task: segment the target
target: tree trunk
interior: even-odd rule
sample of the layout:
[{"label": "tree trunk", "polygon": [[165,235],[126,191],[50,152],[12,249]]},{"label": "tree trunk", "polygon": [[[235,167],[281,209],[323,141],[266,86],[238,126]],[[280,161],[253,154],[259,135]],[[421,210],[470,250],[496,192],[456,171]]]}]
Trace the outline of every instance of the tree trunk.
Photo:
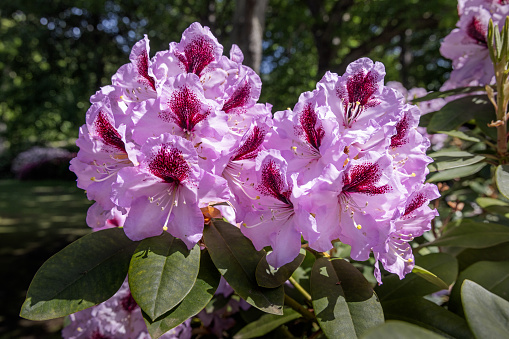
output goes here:
[{"label": "tree trunk", "polygon": [[238,0],[236,3],[236,7],[233,20],[232,42],[238,45],[244,54],[244,64],[251,67],[256,73],[260,73],[260,68],[262,56],[262,45],[265,23],[265,12],[268,4],[268,0]]}]

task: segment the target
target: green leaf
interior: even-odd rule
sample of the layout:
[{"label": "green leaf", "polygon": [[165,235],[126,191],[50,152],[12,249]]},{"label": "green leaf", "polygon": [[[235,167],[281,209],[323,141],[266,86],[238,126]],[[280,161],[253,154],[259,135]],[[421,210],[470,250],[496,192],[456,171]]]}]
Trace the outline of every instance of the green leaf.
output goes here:
[{"label": "green leaf", "polygon": [[459,253],[456,257],[458,261],[459,265],[460,271],[473,264],[480,261],[504,261],[509,260],[509,242],[505,242],[491,247],[479,249],[473,249],[469,248],[465,249]]},{"label": "green leaf", "polygon": [[113,228],[91,233],[72,243],[46,261],[36,274],[29,288],[26,299],[21,308],[20,316],[32,320],[44,320],[56,318],[68,315],[98,304],[110,298],[121,286],[127,275],[130,259],[138,243],[132,241],[125,236],[123,229]]},{"label": "green leaf", "polygon": [[302,316],[295,311],[289,308],[285,308],[282,315],[264,314],[257,320],[250,323],[234,335],[233,339],[247,339],[252,338],[261,337],[272,331],[281,325],[296,319]]},{"label": "green leaf", "polygon": [[383,301],[382,304],[386,319],[391,320],[399,320],[409,322],[425,328],[437,333],[455,338],[466,339],[474,338],[465,320],[456,314],[451,312],[440,306],[430,301],[420,297],[407,298]]},{"label": "green leaf", "polygon": [[461,139],[462,140],[470,141],[475,142],[481,142],[481,139],[478,138],[467,134],[461,131],[456,130],[453,130],[449,131],[437,131],[436,133],[444,134]]},{"label": "green leaf", "polygon": [[435,333],[415,325],[400,321],[388,321],[384,324],[380,326],[374,328],[369,331],[366,335],[362,336],[362,339],[406,339],[410,338],[415,339],[443,339],[443,337]]},{"label": "green leaf", "polygon": [[476,338],[509,338],[509,302],[490,292],[479,285],[469,280],[465,280],[461,288],[462,300],[466,318],[469,325]]},{"label": "green leaf", "polygon": [[429,175],[426,182],[436,182],[445,181],[453,179],[466,177],[474,174],[478,172],[484,168],[488,163],[477,163],[475,164],[466,166],[452,169],[448,169]]},{"label": "green leaf", "polygon": [[353,338],[364,333],[370,328],[377,326],[384,322],[383,311],[377,297],[368,281],[364,277],[353,265],[342,259],[318,258],[311,272],[311,289],[312,301],[316,317],[326,336],[330,338]]},{"label": "green leaf", "polygon": [[496,199],[485,197],[480,197],[475,200],[475,201],[481,208],[489,213],[499,214],[505,216],[503,217],[509,218],[509,203]]},{"label": "green leaf", "polygon": [[489,127],[488,124],[489,124],[493,121],[497,120],[496,116],[496,112],[493,110],[489,111],[486,111],[485,113],[477,115],[475,118],[477,126],[479,127],[484,134],[493,140],[497,140],[497,135],[496,128],[494,127]]},{"label": "green leaf", "polygon": [[412,273],[414,273],[418,275],[428,281],[441,288],[442,289],[448,289],[449,285],[447,284],[441,279],[431,272],[419,266],[415,265],[413,269],[412,268]]},{"label": "green leaf", "polygon": [[439,98],[445,98],[453,95],[471,93],[481,91],[485,91],[485,90],[484,86],[474,86],[470,87],[463,87],[445,91],[438,91],[432,92],[422,97],[411,100],[413,104],[420,102],[427,101]]},{"label": "green leaf", "polygon": [[265,251],[257,251],[249,239],[245,237],[237,227],[226,222],[218,220],[215,220],[204,228],[204,240],[211,256],[212,260],[219,271],[234,290],[240,296],[250,304],[265,312],[279,315],[283,314],[284,290],[282,286],[272,289],[264,288],[257,285],[255,276],[256,268],[261,258],[265,255]]},{"label": "green leaf", "polygon": [[259,286],[269,288],[275,288],[282,285],[286,281],[289,279],[296,269],[300,266],[304,259],[306,255],[306,251],[302,248],[299,255],[291,262],[282,266],[281,268],[276,269],[269,265],[266,259],[266,256],[262,257],[256,268],[256,280]]},{"label": "green leaf", "polygon": [[191,290],[182,301],[177,306],[154,321],[152,321],[144,312],[143,316],[149,332],[152,338],[157,338],[180,324],[189,318],[200,312],[211,300],[219,284],[220,276],[211,259],[208,251],[204,250],[201,255],[200,264],[200,269],[195,283]]},{"label": "green leaf", "polygon": [[173,308],[184,299],[196,282],[200,264],[200,250],[198,245],[189,251],[183,241],[174,237],[166,232],[159,236],[148,238],[142,241],[132,257],[129,269],[129,284],[133,298],[147,315],[154,320]]},{"label": "green leaf", "polygon": [[439,238],[432,242],[424,245],[429,246],[448,246],[474,248],[485,248],[509,241],[509,227],[507,226],[491,223],[484,223],[467,221],[463,221],[460,225],[447,231]]},{"label": "green leaf", "polygon": [[428,130],[433,132],[440,131],[446,131],[453,130],[460,126],[464,123],[472,119],[477,115],[494,109],[493,108],[486,95],[483,96],[467,96],[448,103],[440,110],[434,114],[428,126]]},{"label": "green leaf", "polygon": [[460,286],[462,286],[462,282],[467,279],[475,282],[492,292],[509,301],[509,261],[494,262],[480,261],[470,266],[461,272],[455,285],[451,291],[449,308],[455,312],[460,313],[462,312],[461,307]]},{"label": "green leaf", "polygon": [[[392,274],[383,278],[383,284],[374,289],[381,301],[400,298],[424,296],[439,291],[441,288],[433,284],[414,273],[410,273],[401,281],[397,275]],[[433,273],[448,285],[452,284],[456,279],[458,272],[458,265],[456,260],[453,256],[443,253],[434,253],[416,258],[416,264]]]},{"label": "green leaf", "polygon": [[496,170],[495,174],[496,180],[496,184],[499,191],[504,197],[509,199],[509,165],[499,165]]},{"label": "green leaf", "polygon": [[[462,167],[472,165],[480,162],[484,160],[485,156],[469,154],[471,155],[462,158],[456,157],[447,157],[447,156],[435,158],[435,162],[429,164],[428,169],[432,172],[442,171],[450,169]],[[466,153],[465,151],[461,153]]]}]

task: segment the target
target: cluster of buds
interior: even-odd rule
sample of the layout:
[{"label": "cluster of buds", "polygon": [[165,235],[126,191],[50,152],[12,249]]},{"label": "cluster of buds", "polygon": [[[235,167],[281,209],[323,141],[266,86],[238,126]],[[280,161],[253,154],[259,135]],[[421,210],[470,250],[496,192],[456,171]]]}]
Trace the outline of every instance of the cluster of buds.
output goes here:
[{"label": "cluster of buds", "polygon": [[381,282],[378,260],[388,270],[402,277],[413,269],[413,255],[409,242],[427,230],[437,211],[428,208],[429,201],[438,197],[438,191],[434,185],[424,183],[430,158],[425,154],[430,142],[416,130],[420,115],[419,108],[408,104],[400,93],[384,85],[385,66],[365,58],[352,62],[343,76],[327,72],[314,91],[303,93],[294,108],[272,114],[270,104],[257,103],[261,90],[261,80],[249,67],[242,65],[243,55],[235,44],[227,57],[223,55],[223,48],[207,28],[195,22],[184,32],[180,43],[171,43],[168,50],[159,52],[150,58],[148,37],[135,44],[130,55],[130,63],[121,67],[112,79],[112,85],[104,87],[91,98],[92,103],[77,143],[81,150],[70,166],[78,178],[78,186],[86,190],[89,199],[97,201],[88,212],[87,222],[95,229],[122,226],[127,236],[133,240],[156,236],[166,231],[179,238],[191,249],[201,238],[205,220],[201,209],[214,205],[223,210],[225,202],[234,213],[229,216],[258,249],[271,246],[267,259],[273,267],[280,267],[298,256],[302,238],[316,251],[328,251],[338,239],[352,247],[351,258],[366,261],[372,251],[377,260],[375,276]]}]

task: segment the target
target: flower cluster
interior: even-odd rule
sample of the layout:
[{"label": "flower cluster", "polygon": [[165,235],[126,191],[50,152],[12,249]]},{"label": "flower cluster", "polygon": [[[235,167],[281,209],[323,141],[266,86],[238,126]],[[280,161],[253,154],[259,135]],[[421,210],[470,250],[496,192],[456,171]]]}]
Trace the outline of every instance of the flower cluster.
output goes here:
[{"label": "flower cluster", "polygon": [[243,55],[235,45],[227,57],[222,55],[223,49],[208,28],[194,22],[184,33],[180,43],[171,43],[168,50],[157,53],[153,58],[149,58],[149,42],[147,37],[135,44],[130,55],[130,63],[122,66],[112,78],[112,85],[104,87],[91,98],[92,105],[87,113],[86,124],[81,129],[77,144],[81,148],[76,158],[71,161],[71,169],[78,177],[78,186],[86,190],[89,199],[97,201],[88,213],[89,226],[96,227],[124,225],[125,234],[135,241],[161,234],[164,230],[181,239],[191,248],[201,238],[205,220],[200,209],[212,202],[223,202],[231,199],[227,180],[233,180],[225,169],[231,160],[235,163],[255,157],[258,146],[251,144],[245,145],[254,131],[263,137],[270,128],[271,116],[269,105],[257,104],[261,89],[261,79],[249,68],[242,65]]},{"label": "flower cluster", "polygon": [[[367,260],[372,251],[386,269],[402,277],[413,268],[413,256],[409,242],[427,230],[437,211],[428,208],[428,202],[440,196],[435,185],[423,184],[427,171],[427,164],[432,160],[424,154],[430,143],[416,129],[420,115],[419,108],[407,104],[400,93],[383,85],[385,70],[381,63],[373,63],[370,59],[362,58],[350,64],[342,77],[328,72],[312,92],[303,92],[293,110],[276,112],[274,116],[274,131],[265,146],[270,149],[261,151],[256,159],[252,175],[244,174],[251,184],[249,196],[256,197],[246,203],[241,199],[236,210],[244,210],[241,231],[254,242],[257,250],[270,245],[273,250],[267,257],[268,263],[278,267],[292,260],[298,255],[302,237],[317,251],[331,250],[331,243],[337,239],[351,246],[351,257],[356,260]],[[381,282],[380,271],[376,270],[377,279]]]},{"label": "flower cluster", "polygon": [[[142,314],[141,310],[131,295],[126,278],[126,280],[116,294],[106,301],[100,304],[73,314],[69,316],[70,323],[63,329],[62,334],[63,338],[68,339],[99,339],[103,338],[116,339],[134,338],[139,339],[150,339],[151,337],[148,332]],[[191,330],[190,319],[159,337],[165,339],[174,339],[178,338],[182,339],[191,338]]]},{"label": "flower cluster", "polygon": [[488,25],[491,17],[494,24],[501,29],[509,12],[509,3],[506,1],[494,0],[460,0],[458,3],[458,13],[460,17],[455,29],[445,38],[441,46],[440,51],[443,56],[453,61],[453,69],[449,80],[444,83],[441,90],[446,90],[461,87],[493,84],[495,80],[494,68],[489,55],[487,40]]},{"label": "flower cluster", "polygon": [[423,184],[430,159],[424,154],[430,142],[416,130],[420,114],[417,107],[407,104],[400,93],[384,85],[385,66],[364,58],[351,63],[342,77],[328,72],[312,92],[303,93],[294,108],[271,114],[271,105],[257,103],[261,89],[261,80],[250,68],[242,65],[243,55],[234,45],[228,57],[222,55],[223,49],[207,27],[194,23],[183,33],[182,40],[150,58],[147,36],[134,46],[130,56],[131,62],[121,67],[112,79],[112,85],[103,88],[91,98],[92,105],[87,114],[87,122],[80,131],[78,156],[71,163],[71,169],[78,175],[78,186],[86,190],[89,198],[96,201],[86,219],[93,228],[123,226],[127,236],[133,240],[140,240],[166,231],[181,239],[191,248],[201,239],[204,223],[201,208],[225,201],[235,209],[235,220],[257,249],[273,248],[266,260],[276,268],[293,260],[299,253],[302,238],[316,251],[328,251],[336,239],[352,246],[352,259],[365,261],[372,251],[386,269],[403,276],[413,268],[413,257],[409,241],[426,231],[436,212],[428,207],[429,201],[439,196],[435,185]]}]

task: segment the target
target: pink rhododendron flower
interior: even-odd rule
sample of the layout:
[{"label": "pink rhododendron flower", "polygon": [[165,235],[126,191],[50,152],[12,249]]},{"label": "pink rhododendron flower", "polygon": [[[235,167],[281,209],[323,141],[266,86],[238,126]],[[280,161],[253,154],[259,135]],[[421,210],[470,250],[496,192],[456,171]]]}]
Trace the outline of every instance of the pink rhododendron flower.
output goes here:
[{"label": "pink rhododendron flower", "polygon": [[509,4],[495,0],[488,0],[484,1],[476,0],[459,1],[458,9],[460,17],[456,27],[444,40],[441,46],[440,51],[443,56],[453,61],[453,70],[449,78],[440,89],[445,90],[460,87],[493,84],[495,80],[494,68],[490,58],[487,46],[487,40],[488,24],[490,19],[501,29],[509,12]]},{"label": "pink rhododendron flower", "polygon": [[78,186],[87,190],[88,198],[97,202],[88,210],[87,222],[94,230],[121,226],[130,239],[139,240],[158,235],[165,231],[183,240],[190,249],[201,239],[205,220],[201,209],[217,203],[228,204],[228,217],[239,224],[242,231],[259,250],[270,245],[272,250],[266,258],[276,268],[293,260],[299,254],[302,238],[314,250],[327,251],[337,239],[352,246],[352,258],[365,261],[373,251],[378,260],[398,274],[406,274],[409,265],[394,265],[394,254],[405,246],[396,244],[397,235],[411,228],[425,229],[434,212],[427,211],[425,206],[435,195],[426,193],[424,198],[417,197],[415,192],[432,190],[432,185],[422,186],[430,159],[425,154],[430,142],[416,130],[420,114],[418,109],[406,103],[403,95],[384,84],[385,68],[381,63],[362,58],[350,64],[344,76],[328,72],[313,91],[302,93],[293,109],[276,112],[273,120],[269,103],[258,103],[261,91],[261,80],[253,70],[242,64],[243,54],[234,44],[228,56],[223,55],[223,48],[208,28],[194,22],[183,34],[181,41],[170,43],[168,50],[158,52],[151,58],[148,36],[135,44],[130,55],[130,63],[123,65],[112,78],[112,85],[104,87],[91,97],[91,107],[77,143],[81,151],[70,163],[78,178]]},{"label": "pink rhododendron flower", "polygon": [[179,136],[168,134],[164,134],[156,138],[148,138],[146,144],[142,146],[139,158],[140,166],[130,167],[119,171],[117,182],[113,186],[113,192],[114,202],[119,206],[130,209],[124,225],[125,234],[134,241],[161,234],[165,230],[184,241],[189,248],[193,247],[203,235],[204,218],[200,208],[205,206],[211,201],[222,201],[228,198],[227,184],[225,180],[201,169],[198,164],[198,155],[191,142]]}]

